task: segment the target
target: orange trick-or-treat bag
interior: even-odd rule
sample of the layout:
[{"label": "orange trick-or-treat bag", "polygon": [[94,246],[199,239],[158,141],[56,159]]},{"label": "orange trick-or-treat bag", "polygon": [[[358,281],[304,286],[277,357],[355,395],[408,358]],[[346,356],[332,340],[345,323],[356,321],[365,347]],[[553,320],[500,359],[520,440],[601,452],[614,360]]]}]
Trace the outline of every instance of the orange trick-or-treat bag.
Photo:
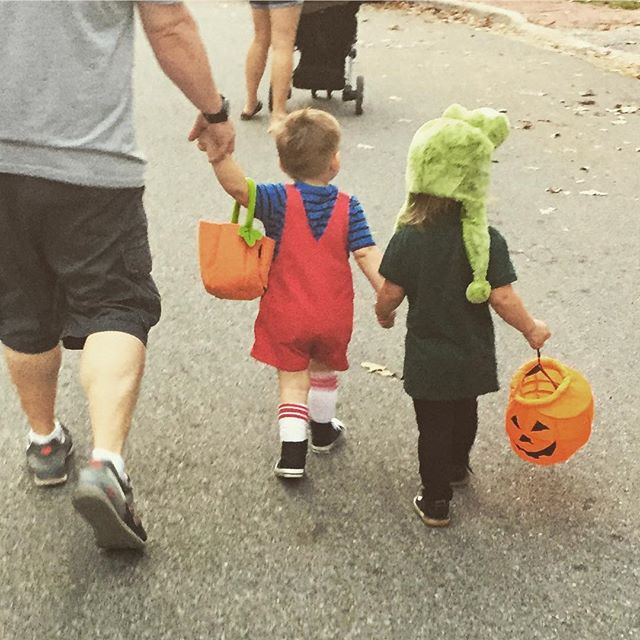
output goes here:
[{"label": "orange trick-or-treat bag", "polygon": [[579,372],[551,358],[540,358],[538,353],[538,359],[528,362],[519,368],[512,380],[506,416],[506,430],[512,449],[522,459],[535,464],[549,465],[568,460],[590,437],[594,411],[594,401],[589,383]]},{"label": "orange trick-or-treat bag", "polygon": [[199,259],[202,281],[207,292],[221,299],[240,300],[250,300],[262,296],[266,290],[268,275],[275,248],[275,242],[252,227],[253,223],[256,199],[256,187],[254,181],[248,178],[249,196],[246,219],[243,225],[238,224],[240,205],[235,203],[230,223],[216,223],[204,220],[199,221]]}]

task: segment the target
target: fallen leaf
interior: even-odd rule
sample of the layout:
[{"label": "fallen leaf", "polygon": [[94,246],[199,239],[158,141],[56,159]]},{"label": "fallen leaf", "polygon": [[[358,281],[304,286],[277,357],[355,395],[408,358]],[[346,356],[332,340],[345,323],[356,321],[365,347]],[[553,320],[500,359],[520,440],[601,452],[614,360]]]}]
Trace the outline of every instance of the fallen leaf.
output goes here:
[{"label": "fallen leaf", "polygon": [[584,191],[580,191],[580,195],[593,196],[606,196],[609,194],[608,193],[595,190],[588,190]]},{"label": "fallen leaf", "polygon": [[563,189],[558,187],[547,187],[545,191],[550,193],[555,194],[559,193],[563,191]]},{"label": "fallen leaf", "polygon": [[631,114],[636,113],[640,110],[640,106],[635,104],[626,105],[620,104],[615,104],[615,112],[623,114]]},{"label": "fallen leaf", "polygon": [[589,106],[597,104],[596,103],[596,101],[592,99],[583,99],[585,100],[580,100],[577,102],[581,105]]},{"label": "fallen leaf", "polygon": [[390,26],[389,29],[389,30],[394,31],[398,31],[400,30],[400,26],[397,24]]},{"label": "fallen leaf", "polygon": [[578,169],[585,172],[589,172],[590,168],[591,167],[586,166],[582,166]]},{"label": "fallen leaf", "polygon": [[556,209],[555,207],[548,207],[550,208],[541,209],[539,210],[542,215],[548,215],[557,210]]},{"label": "fallen leaf", "polygon": [[551,137],[555,139],[556,138],[562,137],[560,136],[562,135],[558,132],[555,132]]},{"label": "fallen leaf", "polygon": [[591,88],[580,93],[580,96],[583,97],[592,97],[596,95],[594,91]]},{"label": "fallen leaf", "polygon": [[518,127],[524,130],[532,129],[534,126],[533,122],[532,122],[528,120],[521,120],[519,121],[521,125],[522,126]]},{"label": "fallen leaf", "polygon": [[379,375],[383,377],[392,377],[397,378],[398,376],[393,372],[388,369],[383,365],[375,363],[369,362],[362,362],[361,365],[364,368],[370,373]]}]

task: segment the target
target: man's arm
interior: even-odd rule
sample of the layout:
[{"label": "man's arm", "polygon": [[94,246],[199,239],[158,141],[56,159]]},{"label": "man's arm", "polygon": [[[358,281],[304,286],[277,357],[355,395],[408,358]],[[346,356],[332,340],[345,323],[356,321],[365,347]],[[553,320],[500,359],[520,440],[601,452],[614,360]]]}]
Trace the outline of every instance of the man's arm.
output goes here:
[{"label": "man's arm", "polygon": [[[149,2],[137,2],[138,10],[146,36],[162,70],[201,113],[218,113],[222,107],[222,100],[215,84],[205,49],[196,24],[191,14],[184,4],[161,4]],[[220,156],[233,152],[235,140],[233,124],[229,121],[217,124],[209,124],[200,113],[188,138],[192,141],[199,137],[210,139]]]},{"label": "man's arm", "polygon": [[389,328],[393,326],[395,317],[395,311],[405,298],[405,292],[404,288],[390,281],[383,278],[383,283],[381,287],[378,291],[377,300],[375,307],[376,316],[380,325],[384,328]]},{"label": "man's arm", "polygon": [[507,323],[522,333],[525,338],[533,349],[540,349],[551,334],[547,326],[543,321],[533,318],[526,309],[520,297],[510,284],[493,289],[490,295],[489,302],[494,311]]}]

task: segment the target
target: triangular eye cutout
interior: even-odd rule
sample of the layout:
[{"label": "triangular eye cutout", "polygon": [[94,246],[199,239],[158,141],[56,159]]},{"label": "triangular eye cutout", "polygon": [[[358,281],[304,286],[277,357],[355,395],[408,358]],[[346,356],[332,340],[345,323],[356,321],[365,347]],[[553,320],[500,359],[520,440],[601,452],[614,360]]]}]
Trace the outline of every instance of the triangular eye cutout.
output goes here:
[{"label": "triangular eye cutout", "polygon": [[538,421],[537,421],[532,428],[531,431],[538,431],[549,430],[549,427]]},{"label": "triangular eye cutout", "polygon": [[516,415],[515,415],[511,417],[511,420],[516,427],[520,428],[520,426],[518,422],[517,417]]}]

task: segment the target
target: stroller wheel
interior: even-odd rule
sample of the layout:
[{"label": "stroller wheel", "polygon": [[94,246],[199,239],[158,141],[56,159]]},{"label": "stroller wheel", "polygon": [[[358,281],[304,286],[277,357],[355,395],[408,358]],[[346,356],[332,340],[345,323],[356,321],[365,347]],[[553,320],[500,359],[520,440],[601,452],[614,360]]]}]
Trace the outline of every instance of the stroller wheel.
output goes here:
[{"label": "stroller wheel", "polygon": [[313,99],[318,99],[317,91],[314,89],[313,90],[312,88],[311,93]]},{"label": "stroller wheel", "polygon": [[327,99],[331,99],[332,97],[332,92],[331,90],[327,90]]},{"label": "stroller wheel", "polygon": [[364,76],[357,76],[356,80],[355,101],[355,111],[356,115],[362,115],[363,111],[364,83]]}]

